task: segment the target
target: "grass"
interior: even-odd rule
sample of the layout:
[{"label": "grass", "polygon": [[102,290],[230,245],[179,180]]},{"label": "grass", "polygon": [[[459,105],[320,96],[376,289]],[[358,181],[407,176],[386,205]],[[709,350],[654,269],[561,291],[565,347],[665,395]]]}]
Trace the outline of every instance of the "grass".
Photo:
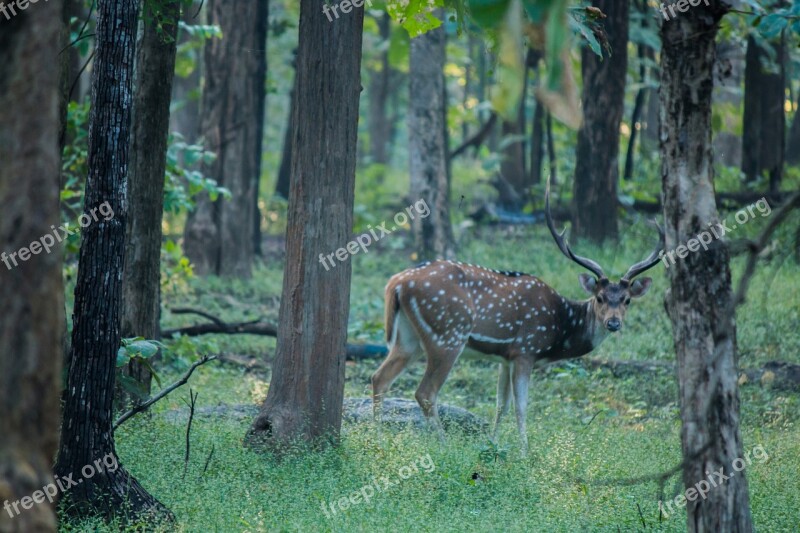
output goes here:
[{"label": "grass", "polygon": [[[185,408],[186,389],[157,404],[152,415],[140,415],[118,430],[116,440],[122,463],[157,497],[176,513],[178,531],[629,531],[634,530],[685,531],[684,510],[658,521],[658,483],[622,484],[614,481],[663,472],[681,462],[678,387],[671,372],[617,378],[606,370],[589,371],[578,360],[552,365],[533,377],[528,413],[529,456],[520,458],[513,416],[505,420],[498,449],[490,446],[485,438],[449,435],[446,444],[414,430],[378,433],[371,425],[344,425],[341,447],[316,453],[299,446],[281,461],[245,449],[240,445],[250,420],[197,417],[192,425],[192,456],[184,479],[185,425],[163,417],[166,410]],[[741,389],[744,450],[762,446],[770,458],[746,467],[756,530],[796,532],[800,519],[800,396],[749,384]],[[771,359],[800,363],[799,313],[800,269],[787,253],[775,252],[753,279],[747,303],[738,310],[737,320],[740,367],[756,367]],[[462,260],[496,268],[532,272],[568,297],[583,298],[576,278],[581,270],[559,255],[548,234],[539,228],[461,228],[458,232]],[[281,276],[279,259],[262,266],[251,281],[193,280],[185,289],[165,294],[169,306],[193,305],[233,320],[263,315],[275,319]],[[353,258],[350,338],[382,343],[382,288],[390,274],[413,262],[398,233]],[[667,277],[656,267],[651,292],[631,305],[623,331],[606,341],[592,356],[602,358],[674,361],[671,329],[662,305]],[[200,406],[261,402],[266,396],[269,378],[234,366],[211,364],[198,370],[191,382]],[[459,361],[442,391],[441,402],[461,406],[489,420],[494,410],[496,368],[492,363]],[[275,340],[242,336],[217,336],[195,343],[176,341],[163,378],[170,380],[201,352],[224,352],[272,358]],[[644,223],[627,224],[622,246],[596,249],[579,242],[577,247],[617,276],[649,251],[654,235]],[[322,509],[385,476],[399,483],[328,518]],[[379,360],[347,365],[346,396],[368,396],[369,379]],[[413,363],[394,385],[393,395],[411,399],[423,372],[422,362]],[[401,469],[429,455],[435,468],[400,479]],[[109,530],[109,526],[91,522],[62,524],[64,531]],[[665,497],[673,497],[683,490],[679,474],[666,482]],[[742,230],[740,237],[756,233],[764,223],[757,221]],[[166,313],[165,322],[172,327],[187,319]],[[738,279],[743,260],[733,262],[734,280]]]}]

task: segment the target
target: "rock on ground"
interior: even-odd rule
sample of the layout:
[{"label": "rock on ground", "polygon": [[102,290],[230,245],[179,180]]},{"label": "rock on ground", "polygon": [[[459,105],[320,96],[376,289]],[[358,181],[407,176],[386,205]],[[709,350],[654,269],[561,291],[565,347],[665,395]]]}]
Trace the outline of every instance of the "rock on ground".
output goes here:
[{"label": "rock on ground", "polygon": [[[403,428],[409,426],[421,430],[427,427],[425,418],[416,401],[397,398],[388,398],[383,401],[383,424],[390,428]],[[488,422],[462,408],[440,403],[438,408],[441,421],[446,431],[460,431],[470,435],[488,432]],[[195,409],[195,418],[228,419],[238,421],[248,421],[253,419],[259,411],[259,406],[243,404],[220,404],[222,405],[199,407]],[[372,398],[345,398],[343,418],[345,423],[354,424],[371,423],[373,419]],[[164,415],[167,421],[178,424],[186,423],[189,415],[189,408],[168,410]]]}]

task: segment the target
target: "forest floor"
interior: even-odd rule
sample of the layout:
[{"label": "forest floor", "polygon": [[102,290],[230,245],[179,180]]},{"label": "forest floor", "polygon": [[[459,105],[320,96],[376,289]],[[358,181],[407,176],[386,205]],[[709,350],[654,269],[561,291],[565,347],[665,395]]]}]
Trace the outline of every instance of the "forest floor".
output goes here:
[{"label": "forest floor", "polygon": [[[617,376],[607,369],[592,370],[580,360],[552,364],[532,378],[528,415],[529,456],[521,458],[513,415],[505,419],[499,446],[492,446],[485,436],[449,435],[444,445],[430,435],[410,429],[378,434],[372,424],[344,426],[341,447],[315,453],[299,447],[280,462],[245,449],[240,445],[251,420],[237,417],[196,417],[192,425],[190,462],[184,472],[186,425],[164,412],[186,408],[187,386],[153,407],[153,413],[134,418],[117,431],[116,444],[123,465],[176,514],[178,531],[629,531],[633,530],[684,531],[686,515],[682,507],[659,519],[659,482],[651,479],[681,463],[678,385],[672,370]],[[745,468],[756,530],[796,532],[800,522],[800,395],[751,382],[741,388],[741,421],[744,449],[754,459]],[[786,245],[763,262],[751,283],[748,300],[737,312],[739,367],[756,368],[768,361],[800,362],[800,272]],[[580,269],[561,256],[544,227],[459,227],[459,260],[503,270],[518,270],[535,274],[569,298],[584,298],[577,279]],[[165,285],[164,308],[194,306],[232,321],[264,317],[276,321],[282,274],[280,257],[270,257],[250,281],[192,280]],[[406,234],[396,233],[353,258],[350,340],[382,344],[383,286],[390,275],[411,264]],[[592,358],[675,362],[671,328],[662,304],[667,281],[661,265],[651,271],[655,283],[647,295],[631,304],[622,330],[593,353]],[[198,406],[260,403],[266,397],[270,373],[216,361],[198,369],[189,384],[198,394]],[[222,335],[170,342],[161,379],[166,384],[181,374],[198,355],[218,353],[272,360],[276,341],[263,337]],[[456,365],[440,396],[440,402],[463,407],[488,420],[493,418],[497,365],[463,360]],[[574,247],[618,276],[649,252],[654,241],[653,229],[644,223],[626,224],[622,247],[593,248],[580,242]],[[347,364],[346,397],[370,396],[370,377],[381,361],[373,360]],[[417,360],[396,381],[391,396],[412,399],[424,365]],[[684,490],[679,473],[664,483],[663,500],[672,499]],[[62,524],[65,531],[107,530],[106,526],[91,522]],[[190,324],[194,318],[164,313],[164,327]],[[343,511],[337,502],[356,492],[363,495]],[[371,491],[377,477],[395,481],[390,488]],[[744,262],[742,256],[733,260],[733,279],[736,284]],[[737,238],[757,233],[763,222],[751,223]],[[793,236],[777,234],[784,244]]]}]

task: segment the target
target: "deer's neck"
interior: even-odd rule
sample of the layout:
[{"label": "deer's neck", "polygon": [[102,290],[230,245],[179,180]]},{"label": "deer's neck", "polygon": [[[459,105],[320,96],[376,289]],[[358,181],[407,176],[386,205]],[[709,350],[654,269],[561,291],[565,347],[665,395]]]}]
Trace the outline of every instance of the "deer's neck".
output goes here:
[{"label": "deer's neck", "polygon": [[564,326],[564,333],[553,354],[557,359],[577,357],[587,354],[597,347],[607,337],[607,330],[597,321],[593,312],[591,300],[581,301],[566,300],[562,305],[561,319]]}]

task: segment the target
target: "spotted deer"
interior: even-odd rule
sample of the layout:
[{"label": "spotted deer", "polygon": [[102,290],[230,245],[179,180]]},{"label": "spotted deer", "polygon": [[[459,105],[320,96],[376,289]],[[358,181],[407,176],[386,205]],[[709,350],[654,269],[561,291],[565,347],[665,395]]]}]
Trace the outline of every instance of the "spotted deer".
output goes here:
[{"label": "spotted deer", "polygon": [[597,262],[574,254],[562,233],[556,231],[550,210],[548,181],[546,193],[545,211],[547,225],[558,247],[564,255],[593,274],[581,273],[579,283],[590,296],[588,300],[576,301],[565,298],[536,277],[518,272],[503,272],[460,262],[441,260],[426,263],[396,274],[388,281],[385,291],[385,324],[389,355],[372,377],[374,417],[380,422],[382,398],[402,370],[424,350],[428,364],[414,396],[432,427],[442,435],[436,404],[438,394],[459,356],[493,358],[501,362],[497,389],[497,406],[494,427],[495,440],[502,417],[509,409],[512,390],[523,453],[527,450],[526,415],[529,380],[534,365],[585,355],[598,346],[610,333],[619,330],[631,299],[643,296],[651,286],[651,277],[634,278],[657,264],[664,240],[663,232],[658,228],[660,239],[656,249],[644,260],[631,266],[619,282],[611,282]]}]

